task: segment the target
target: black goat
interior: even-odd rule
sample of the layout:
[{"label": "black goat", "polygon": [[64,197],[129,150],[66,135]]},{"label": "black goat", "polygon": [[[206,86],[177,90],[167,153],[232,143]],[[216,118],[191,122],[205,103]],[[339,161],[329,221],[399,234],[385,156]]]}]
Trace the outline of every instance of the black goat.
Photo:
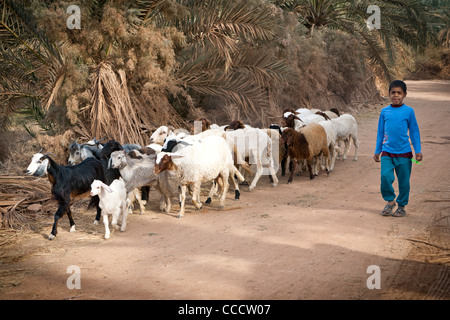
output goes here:
[{"label": "black goat", "polygon": [[[71,200],[75,197],[86,195],[88,196],[91,189],[91,185],[94,179],[105,181],[105,173],[101,162],[94,158],[89,158],[74,166],[64,166],[58,165],[50,156],[38,153],[33,156],[31,163],[26,170],[28,174],[36,176],[41,176],[47,173],[50,182],[52,186],[51,190],[54,199],[58,200],[58,208],[54,216],[54,222],[51,233],[48,237],[51,241],[57,236],[57,227],[59,219],[67,213],[70,224],[70,232],[75,231],[75,226],[70,208]],[[99,216],[100,209],[98,205],[99,201],[98,196],[96,196],[97,215]]]},{"label": "black goat", "polygon": [[[109,161],[111,156],[114,151],[125,150],[126,153],[130,152],[134,150],[140,150],[145,153],[145,147],[144,150],[138,145],[132,144],[126,144],[122,145],[115,140],[110,140],[105,143],[101,152],[101,160],[105,170],[106,178],[106,184],[110,184],[114,179],[118,179],[120,177],[120,173],[119,169],[111,168]],[[141,189],[141,199],[144,201],[148,201],[150,188],[149,186],[142,186]],[[99,221],[100,215],[97,214],[96,221]]]}]

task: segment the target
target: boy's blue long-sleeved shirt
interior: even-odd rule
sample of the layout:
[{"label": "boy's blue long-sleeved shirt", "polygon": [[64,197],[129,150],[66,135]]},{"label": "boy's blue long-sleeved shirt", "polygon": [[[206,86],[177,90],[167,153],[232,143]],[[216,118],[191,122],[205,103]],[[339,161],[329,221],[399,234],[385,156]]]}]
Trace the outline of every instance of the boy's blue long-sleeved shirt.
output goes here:
[{"label": "boy's blue long-sleeved shirt", "polygon": [[419,128],[413,108],[403,104],[401,107],[393,107],[390,105],[382,109],[379,118],[375,154],[379,154],[383,151],[395,154],[401,154],[411,152],[411,145],[409,141],[410,138],[416,154],[421,152],[421,145]]}]

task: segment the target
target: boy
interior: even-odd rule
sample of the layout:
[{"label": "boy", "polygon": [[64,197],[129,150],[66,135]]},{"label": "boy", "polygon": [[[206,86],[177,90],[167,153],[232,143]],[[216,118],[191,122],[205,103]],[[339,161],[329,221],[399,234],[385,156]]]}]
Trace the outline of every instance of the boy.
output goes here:
[{"label": "boy", "polygon": [[[373,159],[377,162],[381,162],[381,193],[384,200],[389,201],[381,213],[384,216],[402,217],[406,215],[405,207],[408,203],[409,198],[411,169],[413,156],[409,140],[410,138],[414,148],[416,161],[421,161],[423,157],[421,150],[420,134],[414,111],[411,107],[403,104],[403,100],[407,94],[406,84],[403,81],[397,80],[391,83],[389,87],[389,96],[392,104],[383,108],[380,114],[378,125],[377,137],[375,153]],[[394,170],[397,177],[399,186],[399,193],[395,203],[395,193],[392,185],[395,179],[394,174]],[[398,206],[397,210],[392,214],[397,201]]]}]

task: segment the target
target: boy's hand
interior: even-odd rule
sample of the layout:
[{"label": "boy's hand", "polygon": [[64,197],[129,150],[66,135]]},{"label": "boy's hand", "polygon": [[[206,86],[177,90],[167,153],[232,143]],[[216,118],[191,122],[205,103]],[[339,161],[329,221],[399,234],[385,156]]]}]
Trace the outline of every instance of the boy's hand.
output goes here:
[{"label": "boy's hand", "polygon": [[422,161],[423,159],[423,154],[421,153],[417,153],[416,152],[415,157],[417,161]]},{"label": "boy's hand", "polygon": [[376,162],[380,162],[381,161],[380,158],[380,154],[374,154],[373,158],[375,161]]}]

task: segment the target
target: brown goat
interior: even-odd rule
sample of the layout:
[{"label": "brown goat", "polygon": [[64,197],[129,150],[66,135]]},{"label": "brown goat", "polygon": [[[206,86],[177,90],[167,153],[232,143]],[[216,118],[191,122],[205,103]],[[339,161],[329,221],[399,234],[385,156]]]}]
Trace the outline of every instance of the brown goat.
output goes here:
[{"label": "brown goat", "polygon": [[294,114],[290,114],[289,116],[285,117],[283,112],[282,123],[282,125],[285,127],[291,128],[295,128],[295,120],[298,120],[302,122],[302,121],[298,116]]},{"label": "brown goat", "polygon": [[[285,129],[282,134],[281,141],[287,145],[289,155],[293,163],[288,181],[288,183],[291,183],[293,179],[293,175],[295,171],[297,164],[306,159],[308,169],[310,173],[310,179],[314,179],[317,174],[317,168],[312,169],[319,163],[319,156],[323,155],[324,157],[328,157],[329,152],[327,144],[327,138],[326,133],[323,127],[317,124],[309,124],[301,129],[300,131],[290,128]],[[327,163],[326,168],[327,174],[329,171],[329,167]]]},{"label": "brown goat", "polygon": [[239,120],[233,120],[229,125],[224,128],[224,130],[230,130],[245,129],[245,126],[243,121]]},{"label": "brown goat", "polygon": [[[201,131],[202,132],[206,131],[206,130],[210,129],[211,123],[212,125],[211,121],[205,118],[200,118],[196,120],[195,121],[194,123],[198,121],[201,122]],[[196,134],[200,133],[200,132],[196,132],[195,128],[196,129],[199,129],[193,126],[191,128],[191,134]]]}]

